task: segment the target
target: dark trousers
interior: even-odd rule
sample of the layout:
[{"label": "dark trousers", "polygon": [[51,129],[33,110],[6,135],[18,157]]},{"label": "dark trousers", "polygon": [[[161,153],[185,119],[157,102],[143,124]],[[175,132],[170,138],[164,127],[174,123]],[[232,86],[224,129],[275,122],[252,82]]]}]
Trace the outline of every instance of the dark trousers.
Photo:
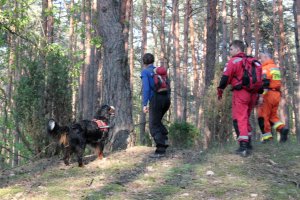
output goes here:
[{"label": "dark trousers", "polygon": [[168,138],[168,131],[162,122],[162,119],[164,115],[168,110],[170,106],[170,96],[167,94],[163,94],[155,93],[150,102],[149,109],[149,126],[151,135],[153,138],[155,142],[157,147],[166,147]]}]

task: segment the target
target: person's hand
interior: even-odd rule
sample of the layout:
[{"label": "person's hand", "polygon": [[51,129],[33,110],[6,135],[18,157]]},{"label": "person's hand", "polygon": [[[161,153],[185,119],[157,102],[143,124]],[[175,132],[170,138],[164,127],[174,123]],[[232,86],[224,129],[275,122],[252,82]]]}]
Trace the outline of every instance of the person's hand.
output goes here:
[{"label": "person's hand", "polygon": [[223,93],[223,89],[217,88],[217,92],[218,100],[221,100],[222,98]]},{"label": "person's hand", "polygon": [[144,113],[148,113],[149,111],[149,110],[148,106],[143,106],[143,111]]}]

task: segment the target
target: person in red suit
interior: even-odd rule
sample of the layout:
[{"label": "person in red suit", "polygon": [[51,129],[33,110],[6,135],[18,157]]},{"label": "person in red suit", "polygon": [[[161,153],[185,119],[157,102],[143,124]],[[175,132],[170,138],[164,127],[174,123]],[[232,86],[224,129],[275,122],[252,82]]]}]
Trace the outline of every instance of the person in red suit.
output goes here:
[{"label": "person in red suit", "polygon": [[[232,94],[232,113],[233,125],[235,129],[237,135],[237,139],[239,143],[239,147],[235,152],[243,157],[247,157],[250,153],[252,148],[251,141],[251,137],[252,129],[250,124],[249,119],[251,113],[254,108],[258,98],[258,93],[249,91],[242,85],[242,79],[244,72],[243,63],[246,58],[246,54],[244,52],[245,47],[243,42],[239,40],[234,40],[230,45],[230,54],[231,58],[226,64],[219,85],[217,89],[218,93],[218,97],[219,101],[222,98],[223,90],[230,84],[232,87],[233,96]],[[260,62],[254,63],[260,66]]]}]

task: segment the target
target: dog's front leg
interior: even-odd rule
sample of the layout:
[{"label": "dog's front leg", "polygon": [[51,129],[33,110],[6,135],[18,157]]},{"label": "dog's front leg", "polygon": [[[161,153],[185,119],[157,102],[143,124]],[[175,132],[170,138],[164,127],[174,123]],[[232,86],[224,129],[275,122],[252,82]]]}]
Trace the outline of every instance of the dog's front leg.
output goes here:
[{"label": "dog's front leg", "polygon": [[100,141],[97,145],[95,149],[96,151],[96,153],[98,157],[98,159],[101,159],[99,160],[103,159],[103,155],[104,145],[104,141]]},{"label": "dog's front leg", "polygon": [[79,167],[83,167],[83,157],[85,146],[86,145],[79,145],[77,146],[76,147],[77,156],[78,164]]},{"label": "dog's front leg", "polygon": [[63,158],[65,165],[69,166],[67,165],[69,165],[69,161],[70,157],[71,148],[69,145],[65,147],[64,152],[64,156]]}]

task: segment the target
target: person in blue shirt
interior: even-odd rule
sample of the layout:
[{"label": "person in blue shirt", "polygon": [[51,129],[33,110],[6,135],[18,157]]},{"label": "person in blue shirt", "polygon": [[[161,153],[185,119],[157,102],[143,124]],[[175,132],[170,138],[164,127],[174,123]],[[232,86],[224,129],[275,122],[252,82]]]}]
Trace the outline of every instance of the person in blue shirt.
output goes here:
[{"label": "person in blue shirt", "polygon": [[143,61],[144,67],[141,73],[142,85],[142,95],[143,113],[149,113],[149,125],[150,133],[154,140],[156,144],[156,149],[154,155],[151,157],[159,157],[165,155],[168,144],[168,131],[161,121],[164,115],[168,110],[170,106],[170,95],[169,91],[163,92],[156,92],[154,88],[155,88],[154,79],[153,80],[155,66],[154,65],[154,60],[155,62],[154,56],[150,53],[146,53],[143,57]]}]

